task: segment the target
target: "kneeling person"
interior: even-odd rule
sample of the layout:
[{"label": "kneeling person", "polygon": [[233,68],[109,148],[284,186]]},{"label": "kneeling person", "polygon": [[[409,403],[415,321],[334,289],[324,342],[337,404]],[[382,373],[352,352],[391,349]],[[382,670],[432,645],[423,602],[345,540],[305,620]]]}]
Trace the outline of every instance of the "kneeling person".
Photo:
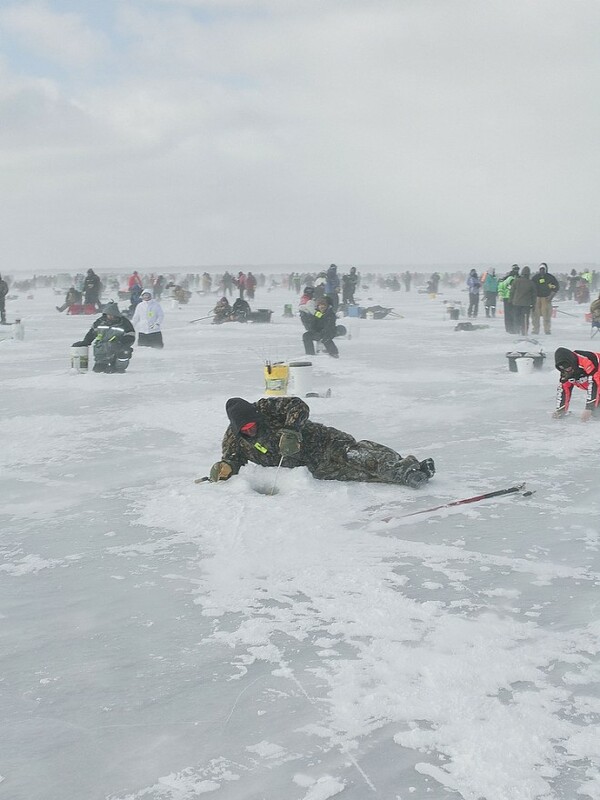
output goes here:
[{"label": "kneeling person", "polygon": [[400,484],[418,488],[434,475],[435,467],[432,459],[420,461],[413,455],[403,457],[389,447],[367,440],[357,441],[348,433],[309,420],[309,408],[299,397],[269,397],[251,403],[241,398],[230,398],[226,404],[226,412],[230,422],[222,442],[222,460],[212,466],[209,479],[214,482],[227,479],[238,472],[248,461],[264,466],[278,466],[283,456],[282,466],[289,468],[305,466],[314,477],[323,480],[358,481]]},{"label": "kneeling person", "polygon": [[557,392],[556,409],[553,414],[553,418],[561,418],[568,412],[573,388],[579,388],[586,391],[586,399],[585,408],[581,416],[582,421],[587,421],[592,418],[600,419],[600,353],[581,350],[571,350],[562,347],[555,350],[555,365],[560,374],[560,380]]},{"label": "kneeling person", "polygon": [[104,308],[104,313],[95,322],[82,340],[74,343],[73,347],[88,346],[93,343],[94,361],[93,372],[123,372],[127,369],[132,353],[132,346],[135,340],[135,332],[130,320],[123,316],[115,302],[110,302]]}]

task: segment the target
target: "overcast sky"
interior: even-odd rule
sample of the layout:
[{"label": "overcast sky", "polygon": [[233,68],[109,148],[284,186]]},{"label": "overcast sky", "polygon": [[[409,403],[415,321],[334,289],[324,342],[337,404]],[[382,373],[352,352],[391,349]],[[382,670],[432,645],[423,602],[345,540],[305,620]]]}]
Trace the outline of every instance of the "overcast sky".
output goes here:
[{"label": "overcast sky", "polygon": [[600,134],[600,3],[596,0],[51,0],[37,2],[3,0],[0,6],[1,271],[180,265],[270,264],[390,264],[599,261]]}]

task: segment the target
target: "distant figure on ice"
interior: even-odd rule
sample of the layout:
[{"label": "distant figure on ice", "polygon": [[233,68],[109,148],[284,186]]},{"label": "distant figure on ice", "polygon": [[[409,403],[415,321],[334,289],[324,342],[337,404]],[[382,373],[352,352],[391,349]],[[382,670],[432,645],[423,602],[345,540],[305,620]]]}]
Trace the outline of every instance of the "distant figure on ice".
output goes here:
[{"label": "distant figure on ice", "polygon": [[427,292],[430,294],[437,294],[438,292],[439,284],[441,277],[438,272],[434,272],[430,277],[427,283]]},{"label": "distant figure on ice", "polygon": [[141,293],[141,301],[136,307],[132,319],[132,324],[138,332],[138,346],[144,346],[162,349],[164,345],[161,328],[164,317],[164,313],[160,303],[153,299],[152,292],[147,289],[143,289]]},{"label": "distant figure on ice", "polygon": [[478,314],[479,298],[481,282],[475,269],[471,269],[466,282],[467,284],[469,296],[469,302],[467,315],[470,317],[476,318]]},{"label": "distant figure on ice", "polygon": [[484,305],[486,317],[495,317],[496,313],[496,304],[498,292],[498,285],[499,281],[496,276],[495,269],[491,269],[487,273],[483,283],[484,301]]},{"label": "distant figure on ice", "polygon": [[237,278],[234,278],[233,281],[239,292],[239,297],[244,300],[244,294],[246,287],[246,276],[244,272],[239,270]]},{"label": "distant figure on ice", "polygon": [[77,304],[81,304],[82,296],[81,292],[77,291],[73,285],[68,290],[66,294],[64,303],[60,307],[56,306],[56,311],[62,312],[66,309],[73,305]]},{"label": "distant figure on ice", "polygon": [[[337,318],[328,295],[316,301],[314,314],[310,315],[305,311],[301,311],[300,316],[306,330],[302,337],[306,355],[315,355],[314,341],[322,342],[327,353],[334,358],[339,358],[339,351],[333,340],[338,334]],[[305,309],[308,304],[304,304]]]},{"label": "distant figure on ice", "polygon": [[87,305],[91,305],[100,311],[100,299],[101,284],[99,276],[90,267],[87,272],[83,285],[84,303]]},{"label": "distant figure on ice", "polygon": [[73,347],[88,346],[93,343],[94,363],[93,372],[123,372],[127,369],[132,353],[132,346],[135,340],[135,332],[130,320],[123,316],[115,302],[109,302],[104,309],[104,313],[95,321],[83,340],[73,343]]},{"label": "distant figure on ice", "polygon": [[248,302],[240,296],[234,302],[231,308],[230,319],[231,321],[242,322],[248,322],[249,316],[251,312],[251,308]]},{"label": "distant figure on ice", "polygon": [[301,319],[307,330],[308,328],[308,324],[306,324],[302,315],[306,314],[313,317],[316,309],[315,292],[315,288],[312,286],[306,286],[299,301],[298,310]]},{"label": "distant figure on ice", "polygon": [[249,299],[254,299],[257,282],[256,278],[250,270],[246,275],[245,286],[247,295]]},{"label": "distant figure on ice", "polygon": [[510,288],[515,279],[519,274],[519,266],[515,264],[511,266],[511,271],[498,282],[498,296],[502,299],[503,305],[504,323],[506,332],[510,334],[520,333],[515,326],[513,305],[510,300]]},{"label": "distant figure on ice", "polygon": [[331,264],[326,273],[325,294],[330,300],[334,312],[336,312],[338,307],[339,301],[340,279],[337,271],[337,267],[335,264]]},{"label": "distant figure on ice", "polygon": [[138,272],[134,270],[128,279],[128,290],[130,294],[134,287],[138,286],[141,289],[143,285],[142,280]]},{"label": "distant figure on ice", "polygon": [[249,461],[262,466],[278,466],[283,456],[282,466],[289,468],[305,466],[314,478],[325,480],[357,481],[399,484],[418,489],[435,474],[435,463],[429,458],[421,462],[413,455],[403,457],[389,447],[367,440],[357,441],[348,433],[309,420],[309,407],[298,397],[273,397],[260,399],[255,404],[237,397],[227,400],[226,411],[230,424],[225,433],[222,444],[222,460],[214,464],[210,471],[210,480],[214,482],[225,480],[234,475]]},{"label": "distant figure on ice", "polygon": [[165,279],[163,275],[159,275],[154,282],[153,287],[154,299],[159,302],[160,302],[162,294],[164,288],[166,283]]},{"label": "distant figure on ice", "polygon": [[0,276],[0,324],[6,324],[6,317],[5,302],[6,296],[8,292],[8,285],[6,281]]},{"label": "distant figure on ice", "polygon": [[569,407],[573,387],[579,388],[587,392],[585,408],[581,416],[582,421],[587,421],[593,417],[600,420],[600,411],[598,406],[600,398],[600,353],[580,350],[573,351],[560,347],[555,352],[555,365],[560,374],[560,381],[557,393],[556,411],[552,414],[554,418],[560,418],[566,415]]},{"label": "distant figure on ice", "polygon": [[552,300],[560,288],[558,280],[552,275],[548,273],[548,268],[546,263],[540,263],[537,273],[531,278],[536,290],[536,299],[532,314],[532,334],[536,335],[540,333],[540,319],[543,321],[544,333],[548,335],[551,334],[551,326]]},{"label": "distant figure on ice", "polygon": [[530,278],[530,270],[529,266],[524,266],[521,271],[521,274],[515,278],[510,287],[510,300],[512,307],[513,317],[513,333],[517,333],[527,337],[529,326],[530,314],[535,305],[536,299],[536,293],[535,286]]},{"label": "distant figure on ice", "polygon": [[213,324],[220,324],[231,320],[232,308],[226,296],[222,296],[213,309]]},{"label": "distant figure on ice", "polygon": [[343,275],[342,280],[342,303],[354,305],[355,301],[354,296],[359,279],[357,274],[356,267],[352,267],[348,274]]},{"label": "distant figure on ice", "polygon": [[134,283],[130,291],[130,305],[127,310],[127,314],[131,320],[134,314],[136,309],[141,302],[142,286]]}]

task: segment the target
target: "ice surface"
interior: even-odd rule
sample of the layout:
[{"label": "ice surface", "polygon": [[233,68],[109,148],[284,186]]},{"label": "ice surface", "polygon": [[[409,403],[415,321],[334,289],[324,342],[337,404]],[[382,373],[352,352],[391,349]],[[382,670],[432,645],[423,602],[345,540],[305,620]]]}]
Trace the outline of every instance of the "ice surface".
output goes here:
[{"label": "ice surface", "polygon": [[[555,346],[590,347],[583,307],[568,303],[542,343],[549,355],[545,368],[526,376],[509,372],[505,353],[516,346],[498,317],[482,330],[456,333],[440,297],[370,290],[357,295],[396,309],[404,318],[347,321],[352,338],[339,341],[341,358],[314,357],[315,389],[333,396],[310,399],[312,419],[435,461],[439,472],[425,489],[315,481],[304,469],[280,472],[274,497],[275,470],[249,466],[227,484],[193,484],[219,456],[226,398],[238,394],[254,401],[263,393],[263,361],[302,356],[300,321],[283,317],[283,306],[298,299],[284,289],[259,292],[253,307],[273,309],[272,324],[210,326],[209,321],[188,324],[209,311],[216,298],[195,294],[187,307],[165,307],[164,351],[137,349],[126,375],[70,374],[69,344],[81,338],[94,318],[59,315],[49,288],[16,300],[25,323],[25,341],[0,341],[2,389],[0,620],[3,647],[0,665],[3,723],[0,735],[1,796],[16,800],[185,800],[206,795],[225,800],[323,800],[330,798],[513,800],[600,798],[599,511],[598,423],[581,424],[582,392],[574,394],[572,417],[551,421],[556,382],[551,356]],[[382,519],[522,482],[536,492],[531,498],[511,497],[383,523]]]}]

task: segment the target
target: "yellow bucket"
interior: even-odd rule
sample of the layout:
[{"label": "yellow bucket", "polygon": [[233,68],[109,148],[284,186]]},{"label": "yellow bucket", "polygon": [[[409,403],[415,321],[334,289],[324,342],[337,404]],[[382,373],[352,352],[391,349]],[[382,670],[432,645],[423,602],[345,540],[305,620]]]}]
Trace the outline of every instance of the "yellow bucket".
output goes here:
[{"label": "yellow bucket", "polygon": [[264,369],[265,387],[265,395],[286,395],[289,376],[289,367],[287,363],[279,362],[281,363],[267,364]]}]

